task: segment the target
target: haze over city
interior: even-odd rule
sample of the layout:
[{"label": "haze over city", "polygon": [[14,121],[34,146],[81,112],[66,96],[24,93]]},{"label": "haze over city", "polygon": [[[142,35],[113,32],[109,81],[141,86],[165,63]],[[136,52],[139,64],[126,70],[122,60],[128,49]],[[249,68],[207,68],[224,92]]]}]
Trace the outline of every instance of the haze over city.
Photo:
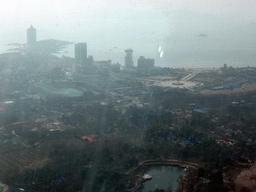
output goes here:
[{"label": "haze over city", "polygon": [[[0,41],[0,51],[3,52],[9,47],[4,46],[9,43],[26,43],[25,29],[32,24],[38,30],[38,40],[49,39],[55,39],[71,41],[75,43],[82,42],[86,42],[91,45],[88,51],[98,60],[105,60],[110,59],[114,62],[120,62],[122,65],[124,60],[123,50],[129,47],[133,49],[135,60],[141,55],[148,55],[156,60],[156,65],[160,66],[175,67],[219,67],[226,63],[233,66],[253,66],[255,62],[256,36],[255,37],[256,23],[254,10],[256,6],[255,1],[244,1],[240,0],[236,1],[212,1],[200,0],[191,2],[185,1],[111,1],[56,1],[52,2],[30,1],[13,1],[4,2],[0,9],[1,14],[0,31],[2,37]],[[74,47],[69,47],[67,55],[74,57],[73,53]],[[160,45],[163,51],[163,55],[161,58],[158,50]]]},{"label": "haze over city", "polygon": [[21,191],[36,192],[40,191],[109,192],[233,192],[256,191],[256,59],[256,21],[255,16],[256,2],[248,0],[186,0],[119,0],[74,0],[70,1],[8,0],[0,6],[0,183],[0,191],[6,192]]}]

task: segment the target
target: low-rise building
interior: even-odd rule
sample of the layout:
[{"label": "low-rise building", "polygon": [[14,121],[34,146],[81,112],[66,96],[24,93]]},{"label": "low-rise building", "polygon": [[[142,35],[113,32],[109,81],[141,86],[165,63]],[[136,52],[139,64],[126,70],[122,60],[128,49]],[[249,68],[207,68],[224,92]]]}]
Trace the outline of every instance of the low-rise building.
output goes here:
[{"label": "low-rise building", "polygon": [[154,59],[149,59],[151,58],[146,59],[144,56],[140,56],[140,58],[138,60],[138,69],[143,69],[147,70],[154,67]]}]

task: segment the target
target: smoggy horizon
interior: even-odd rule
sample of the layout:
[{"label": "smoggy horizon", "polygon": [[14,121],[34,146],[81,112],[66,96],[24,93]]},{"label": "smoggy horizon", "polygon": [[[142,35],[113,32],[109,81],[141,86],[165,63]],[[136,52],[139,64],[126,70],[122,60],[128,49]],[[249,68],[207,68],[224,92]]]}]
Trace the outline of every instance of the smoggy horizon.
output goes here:
[{"label": "smoggy horizon", "polygon": [[[2,13],[4,19],[0,21],[2,38],[0,44],[2,53],[9,48],[4,45],[10,43],[26,43],[26,29],[33,25],[37,30],[37,40],[54,39],[71,41],[75,43],[84,42],[88,42],[88,52],[93,52],[95,60],[106,60],[110,59],[114,62],[123,62],[125,48],[133,48],[135,59],[141,55],[155,59],[159,66],[188,67],[194,67],[211,66],[218,67],[226,63],[233,66],[255,66],[255,61],[254,57],[256,38],[255,34],[256,24],[252,11],[256,4],[251,1],[245,1],[227,2],[217,1],[214,3],[210,1],[197,1],[193,3],[188,3],[181,1],[156,1],[149,3],[149,1],[123,1],[122,3],[111,1],[89,1],[83,2],[77,1],[73,3],[61,3],[58,1],[52,3],[35,1],[11,1],[12,3],[7,3]],[[69,55],[72,56],[72,49],[68,47]],[[162,49],[162,57],[158,50],[160,46]]]}]

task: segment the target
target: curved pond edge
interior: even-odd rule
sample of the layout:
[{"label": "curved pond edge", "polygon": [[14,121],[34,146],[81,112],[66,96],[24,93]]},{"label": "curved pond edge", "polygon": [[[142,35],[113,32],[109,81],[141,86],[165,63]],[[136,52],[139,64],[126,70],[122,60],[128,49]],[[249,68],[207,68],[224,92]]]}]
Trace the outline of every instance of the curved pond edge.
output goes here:
[{"label": "curved pond edge", "polygon": [[[147,160],[139,163],[137,167],[131,169],[124,173],[127,175],[129,175],[131,174],[138,169],[142,167],[153,165],[166,165],[177,166],[189,169],[197,169],[199,166],[199,164],[190,162],[177,160],[173,159],[165,159],[167,160],[162,159],[160,160]],[[125,189],[126,192],[134,192],[140,188],[143,182],[147,181],[147,179],[145,179],[142,177],[135,182],[135,187],[134,187],[130,189]],[[181,181],[179,177],[178,178],[179,184],[179,189],[181,186]]]}]

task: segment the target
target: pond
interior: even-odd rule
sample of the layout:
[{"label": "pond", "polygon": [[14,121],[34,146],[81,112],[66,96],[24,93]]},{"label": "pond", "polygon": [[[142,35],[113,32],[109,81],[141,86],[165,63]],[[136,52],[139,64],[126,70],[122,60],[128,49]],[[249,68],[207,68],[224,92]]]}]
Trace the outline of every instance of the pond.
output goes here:
[{"label": "pond", "polygon": [[146,192],[153,191],[157,189],[163,189],[167,191],[175,191],[177,190],[179,186],[178,177],[181,175],[185,175],[185,169],[177,166],[157,166],[153,165],[155,166],[149,166],[145,172],[146,173],[152,176],[152,179],[142,183],[142,186],[136,191],[139,192]]}]

